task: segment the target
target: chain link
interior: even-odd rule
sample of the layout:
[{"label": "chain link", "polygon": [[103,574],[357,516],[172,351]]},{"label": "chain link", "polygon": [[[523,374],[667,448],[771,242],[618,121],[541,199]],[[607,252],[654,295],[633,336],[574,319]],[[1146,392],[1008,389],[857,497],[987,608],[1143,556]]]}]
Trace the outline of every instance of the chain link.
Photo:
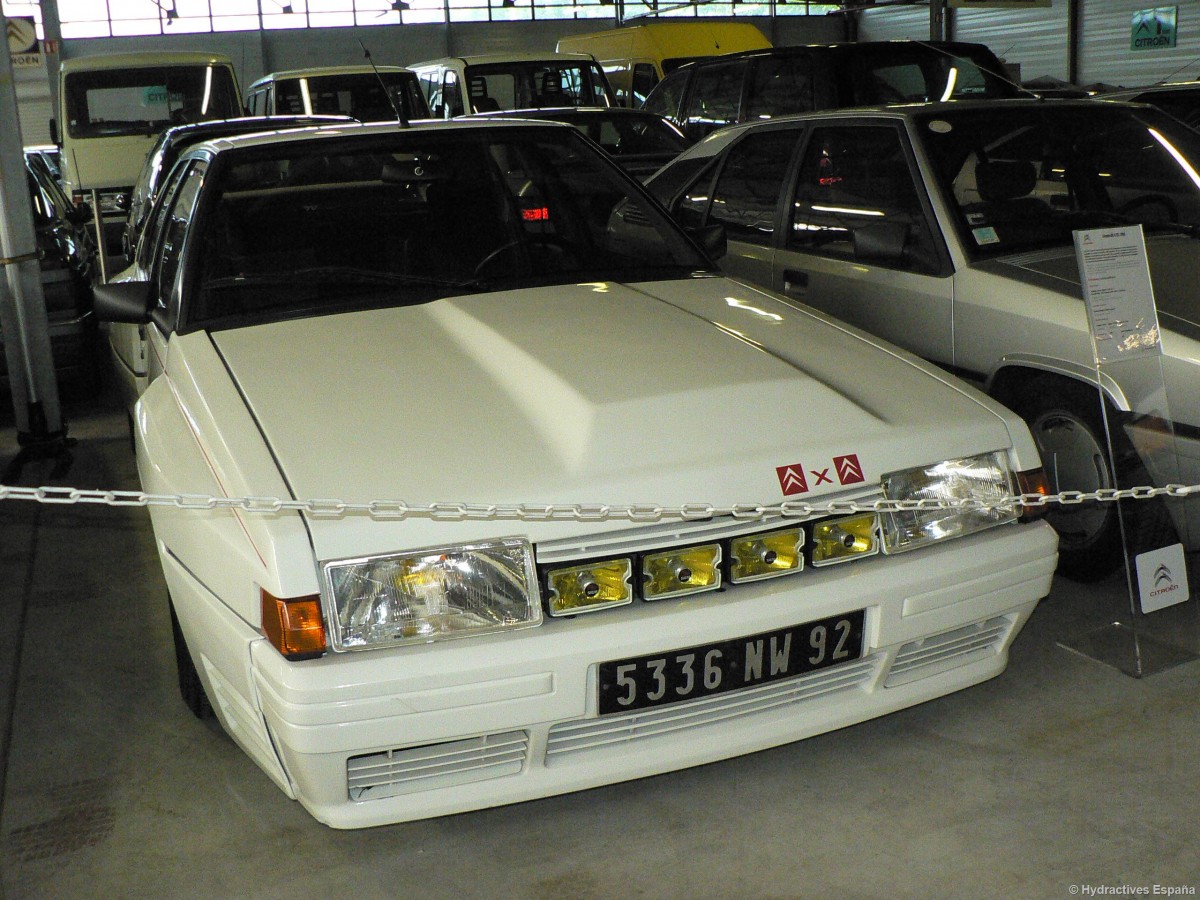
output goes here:
[{"label": "chain link", "polygon": [[1091,492],[1069,491],[1048,495],[1032,493],[1012,495],[987,502],[972,497],[955,500],[833,500],[823,504],[804,501],[785,501],[775,504],[742,503],[724,506],[699,501],[669,507],[651,503],[615,504],[489,504],[450,502],[412,505],[400,500],[376,500],[358,503],[334,499],[289,500],[272,497],[219,497],[201,494],[151,494],[137,491],[97,490],[47,486],[33,488],[0,485],[0,499],[56,505],[90,504],[117,507],[168,506],[186,510],[233,510],[269,516],[292,511],[316,518],[339,518],[348,515],[364,515],[381,520],[419,518],[443,521],[495,520],[506,519],[525,521],[589,521],[626,520],[637,523],[655,522],[668,519],[697,520],[720,517],[748,520],[776,517],[806,519],[821,515],[844,515],[862,512],[902,512],[947,509],[985,510],[1014,506],[1043,508],[1052,503],[1073,507],[1082,503],[1151,499],[1156,497],[1185,498],[1200,492],[1200,485],[1173,484],[1160,487],[1140,486],[1127,489],[1106,488]]}]

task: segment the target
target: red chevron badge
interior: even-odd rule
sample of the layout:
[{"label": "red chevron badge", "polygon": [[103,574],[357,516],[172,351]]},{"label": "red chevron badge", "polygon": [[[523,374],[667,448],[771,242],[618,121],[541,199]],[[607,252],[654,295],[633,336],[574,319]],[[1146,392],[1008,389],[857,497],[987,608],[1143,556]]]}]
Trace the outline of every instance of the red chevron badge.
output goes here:
[{"label": "red chevron badge", "polygon": [[802,463],[793,465],[777,467],[777,474],[783,494],[790,495],[804,493],[809,490]]},{"label": "red chevron badge", "polygon": [[839,481],[843,485],[865,482],[865,479],[861,465],[856,454],[849,455],[834,457],[833,461],[838,474]]}]

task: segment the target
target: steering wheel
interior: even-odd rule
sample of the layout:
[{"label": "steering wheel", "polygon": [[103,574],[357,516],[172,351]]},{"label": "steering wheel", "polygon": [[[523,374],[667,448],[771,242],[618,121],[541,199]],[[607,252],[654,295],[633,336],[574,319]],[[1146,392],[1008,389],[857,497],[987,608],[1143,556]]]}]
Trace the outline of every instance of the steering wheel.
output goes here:
[{"label": "steering wheel", "polygon": [[1147,194],[1136,197],[1117,207],[1116,211],[1121,214],[1134,216],[1146,222],[1153,223],[1172,223],[1178,221],[1178,212],[1173,202],[1167,197],[1157,194]]},{"label": "steering wheel", "polygon": [[486,255],[476,266],[472,275],[477,278],[482,276],[497,260],[501,259],[507,255],[524,249],[537,248],[550,251],[549,256],[553,256],[557,262],[565,261],[571,254],[560,237],[552,235],[527,235],[521,238],[512,239],[500,245]]}]

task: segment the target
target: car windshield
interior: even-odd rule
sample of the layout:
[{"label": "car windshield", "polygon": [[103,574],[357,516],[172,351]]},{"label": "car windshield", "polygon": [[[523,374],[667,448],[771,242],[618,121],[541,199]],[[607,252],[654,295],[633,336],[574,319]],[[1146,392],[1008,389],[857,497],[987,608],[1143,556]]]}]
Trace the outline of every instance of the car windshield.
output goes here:
[{"label": "car windshield", "polygon": [[231,72],[226,66],[179,65],[84,71],[68,74],[65,84],[68,132],[73,137],[88,137],[145,134],[154,134],[171,125],[240,115],[242,111]]},{"label": "car windshield", "polygon": [[1200,135],[1156,110],[1093,102],[1058,106],[1054,100],[1037,105],[942,112],[916,117],[916,139],[924,143],[947,201],[957,215],[956,224],[969,251],[977,259],[1071,244],[1073,230],[1116,224],[1143,224],[1148,229],[1191,233],[1200,223]]},{"label": "car windshield", "polygon": [[470,292],[495,291],[538,285],[653,280],[687,275],[712,266],[685,235],[626,177],[569,128],[516,126],[481,129],[418,129],[351,138],[310,139],[227,151],[206,180],[210,183],[191,230],[199,234],[196,261],[181,314],[183,329],[231,327],[373,306],[407,305]]}]

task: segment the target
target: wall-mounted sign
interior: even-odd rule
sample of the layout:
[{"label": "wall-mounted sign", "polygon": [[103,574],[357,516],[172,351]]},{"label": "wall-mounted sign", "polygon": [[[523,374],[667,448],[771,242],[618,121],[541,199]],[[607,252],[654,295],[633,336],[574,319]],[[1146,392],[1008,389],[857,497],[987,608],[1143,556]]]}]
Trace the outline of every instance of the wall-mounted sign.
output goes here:
[{"label": "wall-mounted sign", "polygon": [[1133,13],[1132,19],[1131,50],[1158,50],[1176,47],[1176,29],[1177,7],[1172,6],[1140,10]]},{"label": "wall-mounted sign", "polygon": [[7,19],[7,40],[13,68],[34,67],[43,65],[36,30],[35,20],[31,17],[13,17]]}]

